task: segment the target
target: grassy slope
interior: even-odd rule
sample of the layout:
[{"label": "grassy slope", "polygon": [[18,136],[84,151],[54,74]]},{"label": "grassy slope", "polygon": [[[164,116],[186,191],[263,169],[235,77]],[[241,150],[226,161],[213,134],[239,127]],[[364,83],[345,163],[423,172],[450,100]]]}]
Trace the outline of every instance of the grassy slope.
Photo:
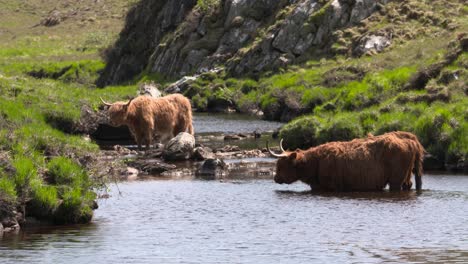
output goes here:
[{"label": "grassy slope", "polygon": [[[96,109],[100,95],[111,100],[134,93],[134,87],[111,87],[105,91],[95,89],[92,84],[103,64],[99,58],[99,51],[114,41],[123,24],[124,15],[132,1],[118,0],[88,1],[57,1],[41,0],[23,1],[1,0],[0,7],[0,111],[0,200],[21,206],[26,204],[26,214],[60,223],[88,222],[92,215],[92,202],[95,196],[91,190],[95,185],[84,168],[83,157],[96,154],[98,147],[77,135],[70,135],[54,128],[55,121],[70,123],[78,121],[82,105],[88,105]],[[54,9],[58,10],[65,19],[58,25],[51,27],[40,26],[40,22]],[[54,78],[35,78],[30,76],[32,71],[38,76]]]},{"label": "grassy slope", "polygon": [[[468,33],[468,7],[455,0],[443,1],[395,1],[387,5],[385,10],[372,16],[359,25],[335,33],[336,41],[332,48],[338,54],[331,59],[311,60],[300,66],[293,66],[278,73],[267,73],[257,79],[230,79],[223,75],[207,74],[196,82],[186,94],[192,98],[196,108],[205,109],[210,101],[222,100],[231,101],[241,111],[247,112],[259,107],[269,119],[289,119],[288,113],[303,115],[282,128],[281,134],[289,148],[306,147],[333,140],[344,140],[363,136],[367,133],[379,134],[393,130],[406,130],[417,134],[429,152],[439,160],[453,165],[468,161],[468,98],[467,77],[468,56],[466,50],[455,61],[443,67],[440,74],[433,76],[425,87],[409,87],[408,83],[420,71],[443,60],[459,46],[458,38]],[[382,53],[358,58],[351,56],[348,46],[365,32],[384,34],[392,33],[392,46]]]}]

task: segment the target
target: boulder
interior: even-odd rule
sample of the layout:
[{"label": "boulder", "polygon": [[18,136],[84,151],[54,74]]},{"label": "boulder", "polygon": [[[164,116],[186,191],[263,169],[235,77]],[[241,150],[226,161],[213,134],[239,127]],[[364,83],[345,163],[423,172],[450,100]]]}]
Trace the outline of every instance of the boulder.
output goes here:
[{"label": "boulder", "polygon": [[186,132],[182,132],[168,142],[165,147],[163,153],[163,159],[170,161],[185,160],[189,159],[192,155],[193,151],[195,147],[195,140],[194,136]]},{"label": "boulder", "polygon": [[138,169],[131,167],[127,167],[125,173],[125,177],[126,175],[127,180],[133,180],[137,179],[139,173]]},{"label": "boulder", "polygon": [[196,147],[193,152],[192,158],[196,160],[204,160],[212,158],[214,158],[214,154],[211,148],[205,147],[199,146],[201,147]]},{"label": "boulder", "polygon": [[151,83],[144,83],[139,86],[139,95],[144,95],[149,96],[155,98],[161,97],[162,95],[161,91],[158,89],[158,85],[157,85],[153,82],[149,82]]},{"label": "boulder", "polygon": [[190,85],[191,84],[199,77],[197,76],[185,76],[183,77],[177,81],[171,84],[163,90],[165,91],[165,92],[170,94],[175,93],[182,93],[186,91]]},{"label": "boulder", "polygon": [[199,168],[196,173],[196,176],[201,178],[208,179],[215,179],[225,175],[227,167],[227,165],[222,159],[216,158],[212,158],[205,160],[203,163]]},{"label": "boulder", "polygon": [[366,36],[362,38],[354,51],[354,55],[360,56],[365,54],[369,54],[382,52],[385,48],[391,45],[391,40],[384,36],[369,35],[371,36]]}]

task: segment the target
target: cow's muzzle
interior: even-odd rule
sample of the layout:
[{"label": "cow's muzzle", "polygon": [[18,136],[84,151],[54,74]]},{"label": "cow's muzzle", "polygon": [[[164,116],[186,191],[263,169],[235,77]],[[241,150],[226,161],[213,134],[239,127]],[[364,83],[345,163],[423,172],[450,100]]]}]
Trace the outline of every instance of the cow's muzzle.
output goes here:
[{"label": "cow's muzzle", "polygon": [[285,182],[285,181],[277,177],[274,177],[274,181],[279,184],[284,184]]}]

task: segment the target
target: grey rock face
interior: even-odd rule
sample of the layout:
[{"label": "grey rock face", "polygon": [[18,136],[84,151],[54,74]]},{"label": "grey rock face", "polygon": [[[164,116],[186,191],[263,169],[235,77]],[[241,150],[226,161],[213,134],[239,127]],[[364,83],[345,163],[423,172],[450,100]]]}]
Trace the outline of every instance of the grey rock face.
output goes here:
[{"label": "grey rock face", "polygon": [[188,133],[181,132],[167,143],[163,152],[163,158],[170,161],[181,160],[188,160],[192,155],[195,145],[195,140],[194,136]]},{"label": "grey rock face", "polygon": [[171,77],[178,77],[199,73],[223,64],[231,75],[239,75],[280,68],[295,63],[309,54],[326,52],[326,47],[331,44],[333,31],[355,24],[369,16],[389,0],[332,0],[327,2],[314,0],[221,0],[218,6],[205,13],[196,7],[196,0],[182,1],[184,0],[162,1],[142,0],[128,15],[127,24],[119,40],[109,54],[107,66],[98,84],[110,84],[131,78],[145,69]]}]

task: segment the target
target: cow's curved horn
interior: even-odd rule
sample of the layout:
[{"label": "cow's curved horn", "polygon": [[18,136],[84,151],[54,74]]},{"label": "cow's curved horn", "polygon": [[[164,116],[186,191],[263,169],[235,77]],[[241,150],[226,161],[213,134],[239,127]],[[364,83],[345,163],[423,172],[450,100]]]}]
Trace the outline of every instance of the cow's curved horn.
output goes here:
[{"label": "cow's curved horn", "polygon": [[107,106],[112,106],[112,104],[108,103],[101,98],[103,97],[100,97],[100,99],[102,102],[103,103]]},{"label": "cow's curved horn", "polygon": [[286,152],[285,151],[283,147],[283,146],[282,142],[283,144],[283,139],[281,139],[280,142],[280,148],[282,152]]},{"label": "cow's curved horn", "polygon": [[130,99],[125,106],[129,106],[131,102],[136,98],[134,97]]},{"label": "cow's curved horn", "polygon": [[283,157],[286,155],[282,154],[277,154],[272,151],[269,147],[268,140],[266,142],[266,147],[270,154],[275,157],[280,158],[278,157]]}]

